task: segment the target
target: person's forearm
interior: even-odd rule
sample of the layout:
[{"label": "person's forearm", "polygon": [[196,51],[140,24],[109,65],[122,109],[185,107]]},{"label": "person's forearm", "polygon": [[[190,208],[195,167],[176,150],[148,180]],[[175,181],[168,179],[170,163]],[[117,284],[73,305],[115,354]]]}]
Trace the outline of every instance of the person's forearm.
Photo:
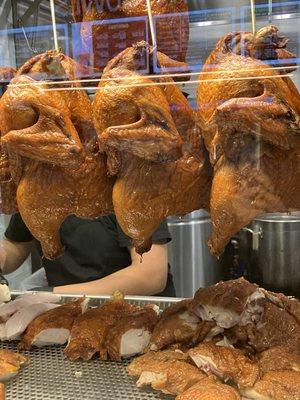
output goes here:
[{"label": "person's forearm", "polygon": [[12,242],[3,237],[0,243],[0,260],[1,270],[3,274],[8,274],[14,271],[20,267],[27,258],[30,253],[32,246],[32,242],[26,242],[20,243]]},{"label": "person's forearm", "polygon": [[54,290],[55,293],[66,294],[76,294],[99,295],[111,295],[117,290],[126,295],[134,294],[137,295],[152,295],[158,293],[164,289],[165,285],[165,278],[161,277],[161,284],[153,275],[153,270],[148,270],[139,266],[132,265],[108,276],[104,278],[90,282],[56,287]]}]

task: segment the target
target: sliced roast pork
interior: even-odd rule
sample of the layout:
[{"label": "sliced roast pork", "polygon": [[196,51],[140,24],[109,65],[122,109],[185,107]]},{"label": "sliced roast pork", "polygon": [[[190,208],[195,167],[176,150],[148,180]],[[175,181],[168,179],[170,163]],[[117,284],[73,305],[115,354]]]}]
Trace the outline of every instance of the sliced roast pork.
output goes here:
[{"label": "sliced roast pork", "polygon": [[213,382],[210,378],[206,378],[202,381],[201,381],[184,392],[176,397],[176,400],[240,400],[241,398],[237,390],[229,385],[222,384],[218,382]]},{"label": "sliced roast pork", "polygon": [[206,288],[202,288],[197,291],[190,306],[190,311],[198,316],[205,321],[215,321],[219,327],[228,329],[239,323],[245,325],[250,321],[258,319],[262,311],[261,304],[265,299],[265,295],[257,285],[249,282],[243,278],[221,282]]},{"label": "sliced roast pork", "polygon": [[252,361],[243,354],[240,350],[227,347],[219,346],[211,342],[198,344],[198,346],[188,351],[189,356],[197,366],[207,373],[211,372],[226,382],[230,380],[236,383],[240,387],[244,387],[253,386],[256,381],[259,377],[259,369],[258,364]]},{"label": "sliced roast pork", "polygon": [[60,345],[64,344],[68,341],[73,324],[75,319],[85,311],[89,300],[81,298],[73,302],[68,303],[54,309],[49,310],[34,319],[29,325],[21,340],[20,345],[20,349],[29,349],[34,346],[40,347],[50,345]]},{"label": "sliced roast pork", "polygon": [[142,353],[148,347],[153,330],[158,321],[159,308],[157,306],[149,305],[121,318],[115,324],[110,330],[107,336],[105,346],[107,349],[110,359],[117,361],[119,361],[123,358],[127,358]]},{"label": "sliced roast pork", "polygon": [[9,318],[12,315],[16,312],[25,307],[32,304],[43,303],[58,303],[61,298],[57,295],[52,293],[44,292],[39,292],[41,293],[23,295],[18,297],[14,300],[0,306],[0,322],[6,322]]},{"label": "sliced roast pork", "polygon": [[300,373],[293,371],[272,371],[265,374],[261,380],[257,381],[253,388],[246,388],[242,389],[242,393],[247,399],[256,400],[300,400]]}]

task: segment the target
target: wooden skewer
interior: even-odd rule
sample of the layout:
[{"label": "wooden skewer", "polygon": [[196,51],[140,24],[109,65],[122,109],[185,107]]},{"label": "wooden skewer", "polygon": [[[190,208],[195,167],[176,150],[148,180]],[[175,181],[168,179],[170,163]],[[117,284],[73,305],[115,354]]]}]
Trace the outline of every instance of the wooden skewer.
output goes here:
[{"label": "wooden skewer", "polygon": [[151,35],[152,43],[153,48],[156,49],[157,45],[156,37],[155,32],[153,20],[151,6],[151,0],[146,0],[147,6],[147,10],[149,21],[150,31]]},{"label": "wooden skewer", "polygon": [[57,52],[59,52],[59,48],[57,35],[56,20],[55,13],[55,9],[54,0],[50,0],[51,16],[52,20],[53,34],[54,43],[54,47]]},{"label": "wooden skewer", "polygon": [[256,32],[256,23],[255,6],[255,0],[250,0],[251,6],[251,14],[252,26],[252,30],[253,36]]}]

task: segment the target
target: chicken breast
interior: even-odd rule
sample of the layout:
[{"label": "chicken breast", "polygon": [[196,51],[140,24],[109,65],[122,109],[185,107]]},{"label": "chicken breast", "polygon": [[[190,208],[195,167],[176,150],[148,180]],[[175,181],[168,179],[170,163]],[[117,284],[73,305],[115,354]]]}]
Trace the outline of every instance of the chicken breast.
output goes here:
[{"label": "chicken breast", "polygon": [[21,334],[25,331],[30,323],[38,316],[44,313],[49,310],[55,309],[55,308],[59,307],[59,304],[45,303],[39,303],[35,304],[32,304],[23,308],[18,311],[6,322],[4,331],[6,340],[15,340],[19,338]]},{"label": "chicken breast", "polygon": [[253,386],[259,377],[259,369],[258,364],[252,361],[243,354],[240,350],[228,347],[219,346],[211,342],[199,344],[197,347],[188,351],[189,356],[197,366],[206,372],[211,372],[225,381],[232,380],[240,387],[244,387]]},{"label": "chicken breast", "polygon": [[247,388],[242,390],[242,394],[248,399],[259,400],[300,400],[300,373],[293,371],[272,371],[265,374],[262,379],[255,384],[253,388]]},{"label": "chicken breast", "polygon": [[33,320],[29,325],[20,343],[20,349],[29,349],[33,346],[40,347],[50,345],[60,345],[64,344],[68,341],[73,324],[75,319],[85,311],[87,306],[88,302],[85,298],[81,298],[73,302],[68,303],[44,313]]},{"label": "chicken breast", "polygon": [[137,307],[126,302],[121,297],[120,299],[116,298],[108,301],[102,306],[88,310],[86,313],[77,317],[72,328],[68,345],[64,351],[67,357],[71,360],[83,359],[87,361],[93,357],[96,353],[100,353],[100,357],[103,359],[107,359],[107,350],[105,344],[106,337],[113,325],[121,318],[137,310]]},{"label": "chicken breast", "polygon": [[216,382],[212,382],[208,377],[190,388],[186,391],[176,397],[176,400],[237,400],[241,399],[241,398],[237,390],[230,386]]},{"label": "chicken breast", "polygon": [[127,358],[141,353],[146,349],[149,344],[152,331],[158,321],[159,308],[153,305],[149,305],[131,314],[121,317],[110,330],[105,343],[109,356],[112,360],[119,361],[123,358]]},{"label": "chicken breast", "polygon": [[196,293],[193,300],[190,305],[190,311],[194,313],[205,321],[215,321],[217,325],[223,328],[229,328],[241,322],[246,325],[251,320],[255,318],[255,313],[259,314],[262,310],[260,303],[265,297],[257,285],[249,282],[243,278],[241,278],[236,280],[222,281],[214,285],[204,288],[199,289]]},{"label": "chicken breast", "polygon": [[6,322],[9,318],[12,315],[16,312],[25,307],[32,304],[43,303],[58,303],[61,298],[60,296],[52,293],[44,292],[39,292],[41,293],[23,295],[18,297],[14,300],[8,303],[0,305],[0,322]]},{"label": "chicken breast", "polygon": [[294,354],[292,349],[282,346],[278,346],[269,349],[259,354],[258,358],[258,362],[261,373],[264,374],[271,371],[289,370],[294,371],[300,373],[300,355]]}]

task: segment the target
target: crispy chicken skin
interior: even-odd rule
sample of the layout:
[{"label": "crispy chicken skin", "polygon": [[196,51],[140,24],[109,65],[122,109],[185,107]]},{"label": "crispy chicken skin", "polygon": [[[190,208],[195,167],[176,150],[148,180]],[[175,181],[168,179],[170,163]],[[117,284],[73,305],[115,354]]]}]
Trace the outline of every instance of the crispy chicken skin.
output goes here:
[{"label": "crispy chicken skin", "polygon": [[65,350],[65,353],[68,358],[72,360],[82,359],[86,361],[92,358],[97,353],[99,353],[101,359],[107,359],[107,349],[105,343],[106,337],[115,323],[121,318],[137,310],[137,307],[126,302],[122,299],[113,299],[106,302],[103,306],[91,309],[76,319],[72,328],[68,345]]},{"label": "crispy chicken skin", "polygon": [[247,313],[247,307],[251,305],[251,300],[255,301],[257,299],[264,298],[264,294],[260,294],[258,285],[249,282],[243,278],[235,280],[223,281],[205,288],[200,288],[195,294],[194,298],[190,304],[189,308],[191,312],[196,314],[204,320],[209,321],[216,321],[219,326],[225,328],[229,328],[240,322]]},{"label": "crispy chicken skin", "polygon": [[[222,38],[208,58],[201,73],[197,94],[200,121],[202,125],[206,145],[210,153],[211,162],[214,166],[214,174],[211,194],[210,207],[213,229],[209,244],[212,254],[220,255],[230,238],[238,231],[256,217],[263,213],[284,212],[300,209],[300,168],[299,164],[300,140],[300,95],[289,77],[280,77],[280,73],[262,61],[253,58],[248,55],[262,56],[262,44],[271,42],[275,59],[283,55],[287,42],[278,37],[276,28],[271,26],[258,31],[256,38],[247,33],[230,34]],[[238,55],[243,47],[247,56]],[[206,72],[210,72],[209,81]],[[254,51],[258,45],[259,52]],[[290,58],[294,55],[286,53]]]},{"label": "crispy chicken skin", "polygon": [[232,387],[217,382],[213,382],[210,378],[206,378],[201,381],[188,389],[188,390],[177,396],[175,400],[240,400],[241,398],[237,390]]},{"label": "crispy chicken skin", "polygon": [[133,360],[127,368],[127,370],[131,376],[139,377],[137,384],[138,387],[147,385],[151,385],[153,389],[158,390],[166,394],[176,395],[183,392],[193,385],[202,380],[206,379],[206,375],[195,367],[185,361],[186,356],[182,353],[178,351],[167,351],[150,352]]},{"label": "crispy chicken skin", "polygon": [[156,351],[173,344],[188,344],[193,343],[200,321],[198,317],[188,312],[188,306],[192,300],[184,300],[174,304],[164,310],[159,321],[154,330],[150,342],[150,350]]},{"label": "crispy chicken skin", "polygon": [[199,368],[201,368],[206,372],[211,372],[218,376],[225,381],[230,380],[234,381],[239,387],[244,387],[253,386],[259,376],[259,369],[258,364],[252,361],[244,355],[241,351],[237,349],[219,346],[211,342],[198,344],[198,346],[188,351],[189,356]]},{"label": "crispy chicken skin", "polygon": [[157,311],[150,305],[149,305],[119,319],[110,330],[106,338],[105,344],[110,358],[115,361],[121,361],[122,358],[127,358],[143,352],[148,345],[153,330],[159,319]]},{"label": "crispy chicken skin", "polygon": [[[109,172],[118,176],[113,191],[113,203],[116,216],[123,231],[132,238],[137,252],[142,253],[149,250],[151,246],[151,236],[165,218],[170,215],[183,215],[194,210],[208,207],[210,193],[211,171],[206,158],[198,124],[193,111],[179,88],[168,78],[159,78],[159,85],[139,73],[139,61],[144,53],[151,53],[151,48],[142,42],[125,50],[111,61],[106,67],[93,103],[94,120],[98,135],[101,149],[107,153]],[[164,55],[158,53],[158,62],[163,66],[174,62]]]},{"label": "crispy chicken skin", "polygon": [[289,370],[294,371],[300,373],[300,355],[294,353],[294,349],[288,347],[280,346],[276,346],[264,351],[258,355],[258,362],[261,374],[264,374],[271,371]]},{"label": "crispy chicken skin", "polygon": [[10,169],[14,183],[17,187],[17,200],[18,208],[25,223],[35,238],[41,242],[44,257],[51,259],[57,258],[64,250],[60,240],[59,230],[62,223],[68,215],[74,214],[83,218],[95,218],[113,211],[112,192],[113,180],[107,176],[105,156],[99,153],[97,140],[92,121],[91,106],[86,93],[81,90],[76,90],[81,85],[77,83],[68,84],[75,90],[55,91],[49,84],[41,82],[38,86],[35,79],[46,78],[47,76],[51,79],[61,75],[68,80],[76,79],[80,67],[64,54],[51,51],[35,57],[27,62],[19,71],[1,100],[0,112],[2,123],[1,129],[2,133],[1,145],[9,159]]},{"label": "crispy chicken skin", "polygon": [[[143,16],[148,15],[146,2],[143,0],[113,0],[100,2],[95,0],[71,0],[74,21],[88,23],[82,24],[81,33],[83,42],[89,50],[93,45],[94,63],[95,67],[101,67],[101,49],[99,53],[99,45],[101,41],[101,36],[105,27],[100,23],[91,27],[87,24],[92,21],[120,18]],[[174,0],[170,1],[162,0],[151,0],[151,8],[153,16],[164,14],[163,18],[156,21],[156,35],[158,50],[162,45],[166,50],[168,55],[178,61],[185,61],[186,54],[189,36],[188,7],[186,0]],[[180,24],[180,35],[178,35],[178,24]],[[164,45],[167,36],[168,46]],[[173,14],[168,17],[164,15]]]},{"label": "crispy chicken skin", "polygon": [[28,350],[33,346],[40,346],[52,344],[64,344],[68,339],[74,322],[77,317],[85,311],[87,305],[87,301],[85,298],[81,298],[73,302],[68,303],[54,309],[48,311],[35,318],[29,325],[23,336],[19,345],[20,349],[24,349]]},{"label": "crispy chicken skin", "polygon": [[253,388],[249,388],[242,390],[242,394],[248,399],[253,400],[300,400],[300,376],[299,372],[291,371],[272,371],[265,374],[262,379],[257,382],[256,383]]}]

